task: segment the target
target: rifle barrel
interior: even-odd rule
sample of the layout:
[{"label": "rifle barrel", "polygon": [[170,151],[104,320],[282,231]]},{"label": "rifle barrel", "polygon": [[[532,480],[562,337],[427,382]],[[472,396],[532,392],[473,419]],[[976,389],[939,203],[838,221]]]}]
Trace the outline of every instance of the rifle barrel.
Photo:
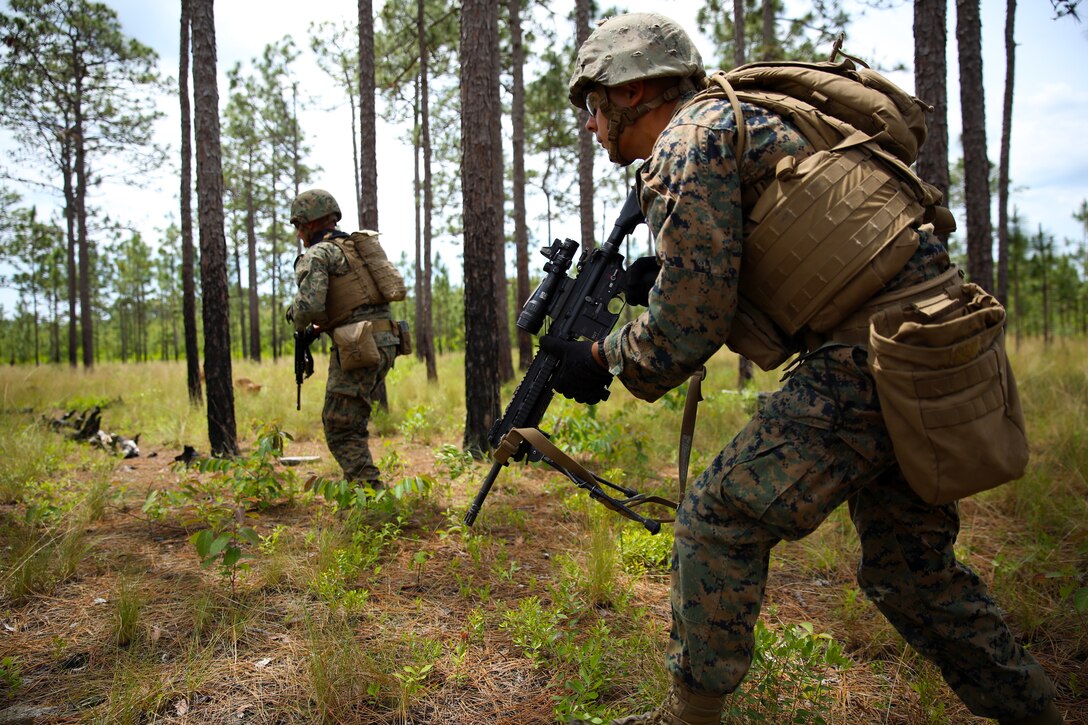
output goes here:
[{"label": "rifle barrel", "polygon": [[464,517],[463,522],[466,526],[472,526],[491,488],[504,464],[497,461],[493,465],[487,476],[484,480],[478,493],[475,499]]}]

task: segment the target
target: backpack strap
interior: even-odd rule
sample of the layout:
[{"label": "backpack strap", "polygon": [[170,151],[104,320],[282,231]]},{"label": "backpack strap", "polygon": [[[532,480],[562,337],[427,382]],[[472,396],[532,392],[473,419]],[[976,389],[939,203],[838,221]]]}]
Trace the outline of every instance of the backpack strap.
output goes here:
[{"label": "backpack strap", "polygon": [[[716,73],[708,79],[711,86],[717,86],[727,97],[733,109],[736,126],[736,133],[733,149],[735,158],[739,168],[740,163],[747,148],[748,137],[746,124],[740,100],[732,86],[725,75],[721,73]],[[718,89],[709,88],[710,93],[714,93]]]}]

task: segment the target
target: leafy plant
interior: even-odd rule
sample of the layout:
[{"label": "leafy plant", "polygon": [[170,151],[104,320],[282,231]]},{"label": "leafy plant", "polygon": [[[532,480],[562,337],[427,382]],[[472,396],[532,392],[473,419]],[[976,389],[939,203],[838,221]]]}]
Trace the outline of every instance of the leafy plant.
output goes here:
[{"label": "leafy plant", "polygon": [[291,435],[280,429],[276,422],[261,427],[257,436],[257,446],[248,456],[237,458],[210,458],[197,461],[194,467],[197,472],[213,474],[232,489],[238,499],[262,509],[267,507],[286,494],[293,493],[298,480],[292,470],[277,467],[278,460],[283,454],[285,440],[291,440]]},{"label": "leafy plant", "polygon": [[534,666],[538,666],[562,635],[559,625],[565,617],[562,613],[545,607],[537,596],[531,596],[521,600],[516,608],[504,610],[502,621],[499,626],[509,634],[514,644],[533,662]]},{"label": "leafy plant", "polygon": [[8,699],[14,696],[22,686],[22,666],[20,661],[17,657],[9,656],[5,656],[0,661],[0,694],[4,699]]},{"label": "leafy plant", "polygon": [[[240,571],[247,571],[249,567],[241,559],[254,557],[252,553],[242,550],[245,543],[257,548],[261,544],[260,537],[252,527],[242,526],[237,516],[230,527],[224,530],[206,529],[197,532],[189,538],[196,549],[202,565],[206,568],[218,563],[221,575],[230,580],[233,592]],[[236,512],[244,516],[240,510]]]},{"label": "leafy plant", "polygon": [[474,460],[471,453],[451,444],[443,444],[435,451],[435,462],[440,468],[444,469],[449,478],[454,480],[474,467]]},{"label": "leafy plant", "polygon": [[622,529],[618,542],[619,551],[623,567],[626,572],[637,575],[650,571],[666,571],[670,564],[673,541],[672,527],[664,526],[658,534],[652,534],[643,527],[627,526]]},{"label": "leafy plant", "polygon": [[808,622],[771,631],[759,620],[754,629],[755,651],[750,672],[744,684],[727,701],[728,723],[764,722],[826,725],[835,701],[827,678],[827,669],[847,669],[851,663],[839,644],[828,635],[815,633],[813,625]]}]

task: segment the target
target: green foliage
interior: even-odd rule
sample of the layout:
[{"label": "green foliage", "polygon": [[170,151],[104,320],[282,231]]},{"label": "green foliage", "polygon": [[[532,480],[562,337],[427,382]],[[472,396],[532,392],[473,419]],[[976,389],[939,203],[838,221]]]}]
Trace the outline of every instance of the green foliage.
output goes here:
[{"label": "green foliage", "polygon": [[136,638],[138,632],[140,615],[144,607],[144,602],[134,582],[123,577],[113,597],[114,615],[113,630],[115,643],[120,647],[128,647]]},{"label": "green foliage", "polygon": [[22,686],[22,667],[20,658],[12,656],[4,656],[0,661],[0,698],[5,700],[13,698]]},{"label": "green foliage", "polygon": [[475,461],[470,453],[452,444],[443,444],[435,451],[435,461],[437,466],[444,470],[451,480],[455,480],[468,471],[473,470]]},{"label": "green foliage", "polygon": [[216,531],[212,529],[204,529],[193,534],[190,539],[201,561],[202,566],[206,568],[218,563],[222,575],[233,580],[239,570],[248,570],[248,565],[242,562],[242,558],[251,558],[253,554],[243,551],[242,545],[260,546],[260,538],[252,527],[238,526],[222,531]]},{"label": "green foliage", "polygon": [[88,553],[84,526],[60,522],[41,531],[38,526],[12,522],[0,528],[0,539],[7,544],[0,552],[1,571],[0,582],[6,596],[15,601],[20,601],[32,594],[47,594],[60,584],[73,576]]},{"label": "green foliage", "polygon": [[413,407],[406,412],[401,423],[398,427],[398,432],[402,434],[406,440],[410,442],[425,438],[434,431],[432,420],[433,416],[426,406],[419,405]]},{"label": "green foliage", "polygon": [[540,666],[546,657],[553,653],[553,648],[562,636],[559,624],[567,617],[559,611],[545,607],[537,596],[531,596],[521,600],[515,608],[504,610],[499,628],[508,633],[515,645],[533,662],[534,666]]},{"label": "green foliage", "polygon": [[293,495],[297,486],[297,477],[291,469],[277,467],[277,461],[283,454],[285,440],[291,440],[291,435],[280,429],[277,422],[261,426],[258,432],[256,449],[247,456],[239,458],[210,458],[197,461],[194,468],[198,473],[213,473],[213,478],[227,485],[234,493],[238,502],[262,508],[266,508],[284,495]]},{"label": "green foliage", "polygon": [[354,518],[364,517],[368,512],[378,512],[388,517],[395,516],[405,503],[412,500],[425,499],[434,487],[434,480],[426,475],[415,475],[402,478],[389,487],[376,489],[366,484],[361,485],[341,479],[315,478],[306,483],[306,488],[321,496],[339,512],[343,512]]},{"label": "green foliage", "polygon": [[582,640],[567,637],[562,639],[557,648],[559,659],[576,668],[574,673],[563,681],[562,695],[553,695],[555,718],[561,722],[588,722],[597,725],[606,722],[598,702],[601,693],[607,689],[613,673],[605,651],[613,642],[611,630],[604,622],[597,621]]},{"label": "green foliage", "polygon": [[378,575],[381,570],[380,562],[382,553],[399,535],[404,520],[400,519],[394,522],[387,522],[378,527],[364,527],[354,532],[349,542],[343,545],[332,547],[322,553],[319,568],[311,584],[311,589],[334,608],[341,608],[350,613],[361,612],[369,597],[369,591],[353,586],[359,578],[365,574]]},{"label": "green foliage", "polygon": [[619,552],[625,572],[636,575],[651,571],[667,570],[670,565],[673,542],[672,528],[664,525],[658,534],[652,534],[643,527],[628,526],[622,529],[618,542]]},{"label": "green foliage", "polygon": [[755,651],[750,672],[742,687],[727,700],[727,721],[739,723],[757,722],[792,723],[799,725],[826,725],[835,702],[828,669],[847,669],[851,663],[838,643],[827,634],[817,634],[809,622],[773,630],[758,620],[754,629]]}]

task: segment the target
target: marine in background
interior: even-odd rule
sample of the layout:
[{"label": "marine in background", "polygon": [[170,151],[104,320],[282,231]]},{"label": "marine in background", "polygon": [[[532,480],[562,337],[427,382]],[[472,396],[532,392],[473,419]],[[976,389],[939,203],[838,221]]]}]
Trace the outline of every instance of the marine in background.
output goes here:
[{"label": "marine in background", "polygon": [[343,215],[334,197],[325,190],[313,189],[300,193],[292,202],[290,220],[306,250],[295,261],[295,273],[298,289],[285,316],[297,331],[312,325],[333,340],[322,417],[326,444],[348,480],[380,489],[384,484],[370,452],[368,426],[377,389],[393,366],[401,341],[400,328],[392,319],[390,302],[405,299],[405,281],[388,261],[377,240],[377,232],[366,230],[349,234],[336,228]]}]

